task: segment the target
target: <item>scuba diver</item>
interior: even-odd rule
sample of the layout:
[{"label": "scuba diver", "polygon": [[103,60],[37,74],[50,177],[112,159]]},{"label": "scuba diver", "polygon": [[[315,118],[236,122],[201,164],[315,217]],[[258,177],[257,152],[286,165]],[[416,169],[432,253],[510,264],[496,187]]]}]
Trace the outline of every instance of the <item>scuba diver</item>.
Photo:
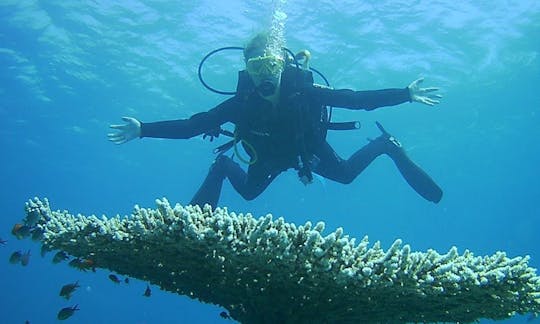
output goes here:
[{"label": "scuba diver", "polygon": [[[203,206],[207,203],[216,209],[225,177],[245,200],[251,200],[260,195],[279,174],[289,169],[295,169],[304,185],[313,181],[313,173],[343,184],[351,183],[376,157],[385,154],[391,158],[406,181],[416,192],[428,201],[438,203],[442,197],[442,190],[427,173],[409,159],[400,142],[383,128],[380,123],[376,123],[382,134],[369,142],[347,159],[341,158],[326,140],[327,130],[354,129],[360,127],[358,122],[335,123],[330,121],[329,107],[337,107],[355,110],[373,110],[380,107],[397,105],[407,102],[417,102],[432,106],[439,103],[440,95],[433,93],[439,88],[420,88],[423,78],[412,82],[408,87],[368,91],[356,91],[348,89],[335,89],[313,83],[312,69],[308,68],[309,52],[305,51],[295,55],[287,49],[277,55],[269,50],[267,34],[257,34],[243,50],[246,69],[240,72],[236,91],[233,96],[208,111],[195,114],[187,119],[152,122],[142,122],[132,117],[123,117],[124,124],[110,126],[115,132],[108,134],[109,140],[120,145],[136,138],[147,138],[187,139],[200,135],[212,139],[222,134],[232,136],[232,140],[216,149],[218,155],[213,162],[205,179],[189,204]],[[220,127],[229,121],[236,126],[234,132],[225,131]],[[235,157],[248,165],[247,172],[235,161]],[[230,157],[225,152],[232,148],[234,152]],[[238,148],[240,144],[245,152],[240,154]]]}]

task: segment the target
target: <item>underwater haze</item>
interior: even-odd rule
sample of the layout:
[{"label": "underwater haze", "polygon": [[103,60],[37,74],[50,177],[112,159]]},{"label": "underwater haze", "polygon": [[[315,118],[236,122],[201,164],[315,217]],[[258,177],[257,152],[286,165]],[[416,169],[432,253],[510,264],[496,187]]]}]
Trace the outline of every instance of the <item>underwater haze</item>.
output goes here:
[{"label": "underwater haze", "polygon": [[[214,158],[213,149],[228,139],[204,140],[200,136],[189,140],[138,139],[120,146],[107,141],[108,125],[121,123],[121,116],[132,116],[144,121],[179,119],[210,109],[228,97],[207,91],[196,76],[199,62],[210,51],[223,46],[243,46],[252,36],[270,26],[275,5],[274,1],[64,1],[2,0],[0,4],[0,144],[1,154],[0,237],[8,242],[0,248],[1,323],[53,323],[60,308],[78,304],[80,309],[68,321],[75,323],[226,323],[218,314],[225,309],[162,291],[153,285],[151,298],[142,297],[147,283],[134,279],[128,284],[111,283],[108,270],[85,274],[63,264],[51,264],[52,253],[41,259],[37,242],[19,241],[9,233],[13,225],[22,219],[24,203],[34,196],[49,198],[52,208],[90,215],[129,215],[135,204],[154,208],[156,198],[167,197],[171,203],[187,204],[199,186]],[[442,101],[436,108],[412,102],[371,112],[334,109],[334,120],[359,120],[363,126],[359,130],[329,133],[328,141],[345,158],[379,134],[374,122],[379,121],[402,142],[411,157],[427,171],[445,191],[440,204],[428,203],[410,189],[388,157],[380,157],[351,184],[344,185],[317,178],[313,184],[304,187],[293,170],[281,175],[262,195],[252,201],[244,201],[226,181],[220,203],[231,211],[252,213],[258,217],[269,213],[297,224],[323,220],[330,231],[341,226],[351,237],[369,236],[371,242],[380,241],[385,250],[399,237],[415,251],[434,249],[444,254],[455,245],[461,254],[466,248],[481,256],[505,250],[509,256],[531,255],[530,266],[540,267],[540,141],[540,2],[536,0],[480,1],[298,1],[280,2],[285,13],[285,45],[293,51],[308,49],[312,54],[311,65],[324,73],[333,87],[365,90],[406,87],[411,81],[424,76],[424,85],[441,87]],[[207,82],[220,90],[235,90],[238,70],[244,69],[241,51],[228,51],[210,58],[202,71]],[[32,250],[28,267],[8,263],[9,255],[16,250]],[[81,287],[68,302],[57,294],[61,285],[79,280]],[[508,323],[540,322],[526,314],[504,321]]]}]

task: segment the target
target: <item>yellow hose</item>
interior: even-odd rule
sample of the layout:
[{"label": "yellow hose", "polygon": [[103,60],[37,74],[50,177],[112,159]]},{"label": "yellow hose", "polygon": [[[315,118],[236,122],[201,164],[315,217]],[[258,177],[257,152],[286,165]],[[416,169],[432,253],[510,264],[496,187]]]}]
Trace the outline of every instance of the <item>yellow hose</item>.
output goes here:
[{"label": "yellow hose", "polygon": [[[238,140],[237,132],[235,129],[234,136],[234,153],[238,158],[240,161],[248,165],[252,165],[256,163],[258,159],[258,156],[256,151],[254,147],[248,142],[242,139]],[[246,147],[246,151],[248,150],[252,152],[253,154],[253,158],[251,159],[247,159],[243,158],[240,154],[237,146],[238,142],[243,143]]]}]

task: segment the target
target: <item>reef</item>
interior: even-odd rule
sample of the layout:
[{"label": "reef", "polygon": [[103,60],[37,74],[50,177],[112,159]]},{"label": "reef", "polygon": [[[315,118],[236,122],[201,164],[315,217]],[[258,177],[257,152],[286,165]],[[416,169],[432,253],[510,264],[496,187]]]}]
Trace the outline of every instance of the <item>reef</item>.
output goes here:
[{"label": "reef", "polygon": [[176,205],[172,207],[166,199],[156,200],[157,209],[135,207],[132,215],[119,217],[71,215],[68,211],[52,211],[47,199],[34,198],[26,203],[25,223],[41,234],[38,238],[47,250],[61,250],[77,258],[92,260],[93,265],[152,283],[164,290],[221,306],[227,310],[232,318],[243,323],[338,323],[473,322],[483,318],[499,320],[518,314],[540,313],[540,278],[528,264],[529,256],[509,258],[503,251],[482,258],[467,250],[460,254],[455,246],[442,255],[433,250],[414,252],[398,238],[385,252],[378,241],[370,246],[367,236],[358,242],[338,229],[324,236],[325,223],[294,225],[281,218],[275,219],[271,215],[255,218],[249,214],[237,214],[221,208]]}]

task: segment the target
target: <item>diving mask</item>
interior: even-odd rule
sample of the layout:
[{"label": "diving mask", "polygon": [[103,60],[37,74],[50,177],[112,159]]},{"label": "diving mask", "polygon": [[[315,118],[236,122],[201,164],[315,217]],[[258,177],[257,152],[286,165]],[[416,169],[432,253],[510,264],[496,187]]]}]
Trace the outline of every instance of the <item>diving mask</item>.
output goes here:
[{"label": "diving mask", "polygon": [[277,77],[282,72],[284,65],[284,61],[282,58],[271,55],[266,56],[260,56],[249,59],[246,63],[246,69],[249,74],[254,78]]},{"label": "diving mask", "polygon": [[274,94],[279,83],[280,75],[283,70],[284,65],[284,61],[282,58],[271,55],[267,56],[262,56],[251,58],[246,62],[246,70],[255,84],[259,93],[264,96],[270,96]]}]

